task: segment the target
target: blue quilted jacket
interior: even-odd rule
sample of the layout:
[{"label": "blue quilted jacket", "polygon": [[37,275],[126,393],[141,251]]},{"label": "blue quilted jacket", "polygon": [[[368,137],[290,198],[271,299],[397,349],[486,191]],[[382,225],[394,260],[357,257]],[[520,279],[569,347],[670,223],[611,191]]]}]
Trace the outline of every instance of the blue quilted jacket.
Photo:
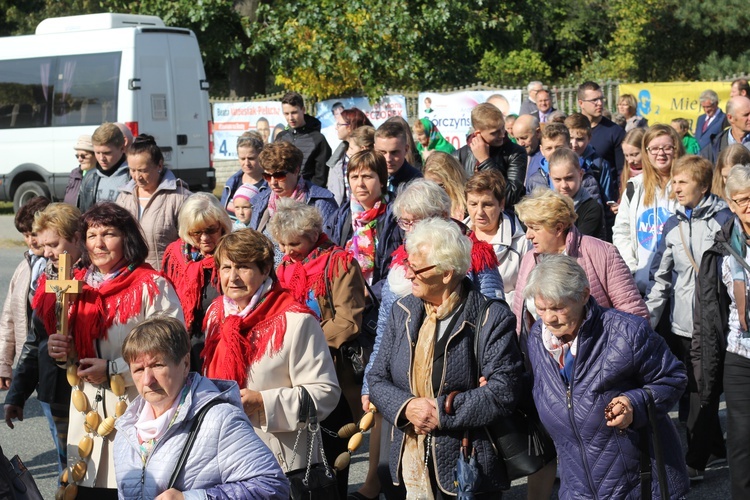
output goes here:
[{"label": "blue quilted jacket", "polygon": [[199,430],[187,461],[174,487],[182,492],[186,499],[249,500],[258,498],[284,500],[289,498],[289,484],[275,457],[254,430],[242,408],[238,385],[234,382],[208,379],[192,372],[188,380],[190,389],[173,424],[156,444],[144,466],[141,458],[139,442],[134,426],[145,402],[141,396],[136,398],[116,423],[117,432],[114,443],[118,495],[121,500],[152,499],[167,489],[168,482],[186,442],[193,419],[198,411],[211,400],[218,399],[224,401],[209,410]]},{"label": "blue quilted jacket", "polygon": [[[648,425],[645,386],[653,392],[658,418],[657,425],[664,452],[670,497],[675,500],[684,497],[690,487],[682,449],[676,430],[667,414],[683,393],[687,383],[685,366],[672,355],[662,337],[653,332],[645,319],[612,309],[602,308],[591,298],[586,309],[586,317],[578,333],[579,344],[570,386],[564,382],[556,362],[544,347],[541,335],[542,321],[537,321],[529,333],[528,349],[534,377],[533,396],[541,419],[556,445],[561,482],[559,499],[640,499],[640,429]],[[605,425],[604,408],[613,398],[620,395],[628,396],[634,410],[634,421],[623,434]],[[653,479],[652,484],[653,498],[660,498],[654,456],[651,449]]]},{"label": "blue quilted jacket", "polygon": [[[453,481],[453,470],[459,458],[461,440],[466,429],[470,429],[470,435],[482,476],[481,492],[491,492],[507,488],[509,484],[484,427],[498,417],[512,413],[520,394],[521,360],[514,329],[515,319],[507,305],[498,302],[491,305],[486,316],[480,319],[483,347],[481,374],[489,380],[486,386],[477,388],[478,375],[474,356],[474,338],[478,314],[487,298],[472,288],[452,329],[444,334],[449,336],[444,352],[436,352],[435,360],[442,358],[442,384],[435,388],[439,423],[438,428],[433,434],[430,456],[441,491],[456,495],[456,487]],[[368,375],[372,401],[387,420],[395,424],[390,435],[390,470],[394,484],[399,484],[401,476],[401,459],[404,443],[404,413],[407,403],[414,398],[410,386],[412,354],[425,313],[422,300],[410,295],[395,301],[388,324],[380,345],[380,353]],[[444,410],[446,397],[453,391],[460,391],[453,401],[454,415],[447,415]],[[464,278],[464,287],[471,287],[470,278]]]}]

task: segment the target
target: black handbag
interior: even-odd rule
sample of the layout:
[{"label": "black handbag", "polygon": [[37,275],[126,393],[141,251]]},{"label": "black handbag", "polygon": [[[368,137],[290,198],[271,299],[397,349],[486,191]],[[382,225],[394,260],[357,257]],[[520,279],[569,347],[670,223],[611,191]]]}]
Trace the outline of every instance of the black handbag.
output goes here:
[{"label": "black handbag", "polygon": [[0,498],[15,500],[44,500],[31,474],[17,455],[8,460],[0,447]]},{"label": "black handbag", "polygon": [[285,472],[290,484],[290,500],[339,500],[338,486],[334,469],[329,466],[324,452],[319,452],[323,462],[312,465],[312,460],[315,454],[315,450],[320,448],[322,437],[315,407],[309,392],[301,385],[301,403],[298,418],[298,422],[307,424],[298,430],[293,449],[292,462],[297,455],[297,447],[303,430],[307,429],[307,446],[306,455],[307,463],[306,468]]},{"label": "black handbag", "polygon": [[[357,384],[361,385],[363,381],[365,369],[368,363],[373,350],[377,331],[377,324],[380,304],[366,280],[363,281],[369,294],[370,302],[365,308],[362,315],[362,322],[359,335],[353,340],[343,343],[339,349],[341,356],[351,367],[354,375],[354,379]],[[333,300],[332,292],[326,280],[326,297],[335,316],[335,308]],[[324,272],[324,276],[328,276],[328,266],[330,262],[329,257]]]},{"label": "black handbag", "polygon": [[[530,394],[520,400],[530,404],[517,406],[512,415],[500,417],[487,426],[488,431],[499,456],[501,458],[509,479],[512,480],[528,476],[538,471],[556,457],[556,451],[551,438],[542,425]],[[476,329],[474,341],[474,348],[478,371],[481,376],[482,356],[483,349],[480,326],[489,308],[492,303],[502,301],[488,299],[483,306],[476,320]],[[517,338],[513,336],[517,343]]]}]

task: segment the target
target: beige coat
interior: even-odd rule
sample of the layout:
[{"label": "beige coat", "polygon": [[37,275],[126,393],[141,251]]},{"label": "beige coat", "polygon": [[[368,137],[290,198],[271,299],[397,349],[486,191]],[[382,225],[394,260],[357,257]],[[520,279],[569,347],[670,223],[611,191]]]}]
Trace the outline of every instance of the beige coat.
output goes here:
[{"label": "beige coat", "polygon": [[[127,400],[129,404],[138,394],[133,382],[129,368],[122,357],[122,345],[128,333],[138,324],[156,313],[160,313],[183,320],[183,316],[179,300],[172,286],[163,277],[155,277],[159,290],[153,304],[149,304],[148,296],[145,290],[141,314],[130,318],[126,324],[114,324],[108,332],[108,338],[97,342],[98,357],[114,362],[110,365],[110,374],[120,373],[125,380]],[[85,487],[108,488],[117,488],[113,456],[113,448],[116,431],[103,438],[94,437],[94,446],[90,459],[86,460],[88,466],[86,475],[80,485]],[[76,410],[71,399],[67,449],[68,464],[70,468],[79,461],[78,443],[85,434],[84,427],[85,415]],[[118,400],[110,390],[101,389],[105,399],[99,404],[98,411],[103,420],[106,416],[114,415],[114,409]],[[94,405],[98,387],[83,381],[82,386],[90,405]]]},{"label": "beige coat", "polygon": [[28,317],[27,313],[29,306],[28,299],[31,277],[31,267],[27,251],[23,261],[19,263],[11,279],[0,318],[0,377],[11,377],[13,364],[20,354],[28,334]]},{"label": "beige coat", "polygon": [[152,195],[144,209],[142,214],[138,213],[140,209],[135,181],[131,180],[121,189],[116,203],[129,211],[138,221],[142,228],[149,249],[149,253],[146,260],[155,270],[160,270],[164,251],[168,245],[178,239],[178,214],[184,200],[192,194],[185,183],[174,175],[171,170],[165,168],[165,172],[156,192]]}]

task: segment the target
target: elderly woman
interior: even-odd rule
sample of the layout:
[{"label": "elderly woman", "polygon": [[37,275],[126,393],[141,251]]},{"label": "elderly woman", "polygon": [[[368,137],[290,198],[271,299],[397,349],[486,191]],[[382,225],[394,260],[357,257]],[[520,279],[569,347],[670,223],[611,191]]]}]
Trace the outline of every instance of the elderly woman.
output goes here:
[{"label": "elderly woman", "polygon": [[[663,338],[653,332],[646,320],[612,309],[602,308],[592,296],[587,274],[572,256],[552,255],[541,260],[532,271],[523,293],[526,299],[533,300],[541,320],[535,323],[528,337],[528,357],[533,370],[533,397],[542,422],[554,441],[559,458],[560,498],[651,498],[665,498],[660,491],[653,446],[646,442],[650,437],[647,409],[650,392],[655,403],[656,428],[651,430],[661,440],[670,500],[684,498],[690,486],[679,439],[668,413],[679,398],[687,383],[685,368],[670,352]],[[641,492],[641,464],[642,449],[649,450],[649,467],[653,468],[650,492]]]},{"label": "elderly woman", "polygon": [[613,230],[613,241],[634,276],[639,292],[644,295],[650,283],[649,272],[654,255],[661,238],[662,230],[667,219],[674,214],[677,204],[671,189],[671,171],[673,163],[684,154],[684,148],[678,135],[670,125],[658,124],[649,128],[644,135],[642,146],[642,174],[629,180],[622,195]]},{"label": "elderly woman", "polygon": [[496,170],[484,170],[476,173],[467,183],[465,189],[468,212],[467,226],[472,230],[471,236],[473,240],[488,242],[493,247],[499,263],[498,268],[503,281],[505,295],[507,302],[512,304],[519,269],[521,260],[532,246],[525,237],[523,228],[514,213],[504,211],[505,205],[505,188],[506,182],[504,176]]},{"label": "elderly woman", "polygon": [[[128,364],[139,395],[116,422],[117,434],[114,444],[117,480],[120,499],[162,498],[162,494],[176,498],[198,496],[213,498],[252,499],[256,498],[289,499],[289,485],[275,458],[256,434],[243,410],[238,387],[234,382],[208,379],[190,371],[190,340],[183,323],[173,318],[156,316],[143,322],[131,331],[123,344],[123,358]],[[205,413],[205,418],[196,430],[193,446],[175,484],[170,488],[169,481],[188,438],[193,422]]]},{"label": "elderly woman", "polygon": [[[22,420],[25,403],[35,390],[44,414],[47,418],[60,462],[60,470],[66,466],[68,418],[70,399],[70,386],[56,363],[47,353],[47,343],[49,334],[39,316],[44,303],[54,304],[55,295],[44,293],[46,279],[58,279],[59,255],[66,252],[75,268],[80,267],[82,243],[80,222],[82,213],[74,206],[64,203],[47,204],[48,200],[42,197],[33,199],[19,211],[20,216],[29,208],[36,207],[32,225],[29,229],[47,260],[46,268],[34,287],[41,293],[35,293],[28,287],[22,290],[25,299],[14,308],[13,314],[22,315],[25,328],[24,340],[18,346],[20,352],[4,406],[6,423],[13,429],[12,419]],[[26,321],[27,310],[31,312],[30,321]],[[29,294],[34,300],[29,304]],[[11,354],[10,363],[14,360]]]},{"label": "elderly woman", "polygon": [[425,179],[435,182],[443,188],[449,195],[451,202],[451,217],[457,220],[463,220],[466,216],[467,210],[465,194],[465,185],[467,181],[467,177],[465,171],[456,158],[449,154],[444,152],[438,151],[433,154],[424,162],[423,173]]},{"label": "elderly woman", "polygon": [[635,128],[644,128],[648,127],[648,120],[636,115],[637,107],[637,99],[631,94],[623,94],[619,96],[617,103],[617,110],[626,119],[625,131],[628,132]]},{"label": "elderly woman", "polygon": [[241,168],[227,180],[223,189],[220,204],[226,210],[234,220],[235,214],[233,203],[233,199],[239,187],[243,185],[252,185],[259,191],[265,190],[268,186],[263,177],[263,170],[258,159],[261,152],[264,146],[264,141],[261,135],[255,131],[250,131],[242,134],[237,140],[237,154],[239,163]]},{"label": "elderly woman", "polygon": [[[69,316],[69,335],[51,334],[47,346],[49,356],[67,366],[69,381],[73,387],[68,435],[68,466],[77,473],[69,475],[69,488],[78,490],[78,498],[117,498],[112,442],[114,422],[137,394],[128,366],[122,356],[122,345],[128,333],[146,318],[159,313],[183,319],[178,299],[169,282],[145,262],[148,248],[135,219],[123,208],[111,202],[95,204],[82,217],[82,235],[86,251],[82,256],[83,268],[74,272],[74,278],[83,281],[82,290],[76,297]],[[57,331],[54,294],[47,294],[38,314],[47,332]]]},{"label": "elderly woman", "polygon": [[379,295],[382,285],[381,281],[387,276],[392,254],[403,242],[403,235],[392,212],[392,206],[387,188],[387,170],[385,158],[380,153],[368,150],[355,153],[349,161],[347,175],[349,185],[352,189],[352,195],[349,201],[341,206],[327,222],[326,230],[335,244],[350,251],[358,262],[365,278],[373,287],[375,293]]},{"label": "elderly woman", "polygon": [[[510,414],[515,406],[519,391],[521,360],[513,330],[513,316],[506,306],[499,303],[490,304],[484,317],[477,317],[487,300],[473,285],[467,275],[471,260],[471,242],[456,224],[443,219],[430,219],[417,224],[407,238],[407,277],[412,283],[412,293],[395,303],[381,345],[381,350],[369,375],[372,400],[393,427],[390,451],[390,471],[393,484],[404,483],[408,498],[442,498],[455,495],[457,490],[452,471],[461,456],[460,448],[462,437],[467,436],[481,468],[483,494],[475,497],[499,498],[508,483],[488,435],[482,428],[500,416]],[[484,347],[481,367],[469,361],[474,355],[474,337],[481,332]],[[481,375],[488,383],[479,388],[477,382]]]},{"label": "elderly woman", "polygon": [[428,118],[423,118],[416,121],[413,127],[417,150],[421,156],[424,163],[432,153],[436,151],[440,151],[449,154],[453,153],[456,149],[451,143],[447,141],[439,131],[437,126]]},{"label": "elderly woman", "polygon": [[[280,198],[292,198],[300,202],[311,205],[318,209],[325,221],[335,212],[338,207],[331,192],[303,179],[300,172],[304,156],[301,150],[289,142],[281,141],[266,146],[259,156],[259,160],[263,169],[263,177],[268,183],[270,189],[259,193],[252,201],[253,210],[250,227],[259,231],[267,236],[271,236],[267,226],[270,219],[276,213],[277,203]],[[274,261],[277,266],[280,262],[283,254],[274,241],[276,251]]]},{"label": "elderly woman", "polygon": [[178,220],[180,238],[167,247],[162,264],[162,272],[174,286],[181,304],[185,319],[185,323],[194,346],[191,361],[193,370],[200,370],[201,364],[199,354],[203,344],[203,323],[206,311],[215,298],[220,295],[219,277],[215,264],[213,255],[219,240],[224,235],[231,232],[231,219],[211,193],[196,193],[186,200],[181,208]]},{"label": "elderly woman", "polygon": [[516,292],[512,305],[518,321],[517,326],[518,333],[528,329],[533,322],[529,315],[535,316],[533,301],[524,300],[524,290],[531,271],[541,259],[542,254],[564,254],[575,258],[585,270],[591,285],[591,294],[602,307],[611,307],[649,319],[649,313],[635,285],[633,278],[618,251],[613,245],[593,237],[582,235],[574,225],[577,216],[571,199],[553,191],[539,189],[523,199],[515,208],[521,222],[527,227],[526,238],[530,240],[534,249],[524,256],[520,266],[516,283]]},{"label": "elderly woman", "polygon": [[[206,321],[206,343],[204,351],[204,374],[209,377],[238,382],[244,409],[257,433],[271,450],[285,472],[305,468],[308,462],[304,446],[299,447],[294,453],[294,443],[297,436],[302,388],[306,389],[314,402],[319,420],[325,419],[339,403],[340,392],[334,367],[320,323],[307,307],[298,302],[278,284],[273,275],[274,248],[270,240],[255,230],[247,229],[225,235],[216,247],[215,257],[219,271],[223,295],[215,300],[208,309]],[[308,435],[304,428],[299,443],[307,443]]]},{"label": "elderly woman", "polygon": [[72,205],[77,206],[79,192],[83,179],[86,174],[97,166],[97,161],[94,152],[91,135],[80,135],[74,147],[75,153],[75,157],[79,164],[70,173],[68,183],[65,190],[64,202]]},{"label": "elderly woman", "polygon": [[[320,321],[333,359],[342,394],[336,409],[322,424],[326,428],[337,429],[353,420],[358,420],[362,413],[360,399],[361,384],[356,382],[351,362],[345,356],[342,347],[359,336],[365,302],[365,282],[357,262],[350,254],[332,243],[322,229],[322,219],[316,208],[288,199],[280,199],[276,213],[269,223],[270,231],[284,253],[283,259],[276,272],[280,285],[302,304],[307,305]],[[328,461],[333,462],[339,454],[346,451],[346,444],[343,440],[326,435],[322,438]],[[342,497],[346,496],[348,480],[348,468],[337,472]]]},{"label": "elderly woman", "polygon": [[156,269],[160,271],[165,248],[178,239],[178,215],[181,206],[191,193],[185,183],[176,177],[172,171],[164,167],[164,156],[151,135],[141,134],[134,139],[127,152],[127,162],[131,179],[121,190],[115,202],[126,209],[139,223],[143,231],[149,250],[146,262]]}]

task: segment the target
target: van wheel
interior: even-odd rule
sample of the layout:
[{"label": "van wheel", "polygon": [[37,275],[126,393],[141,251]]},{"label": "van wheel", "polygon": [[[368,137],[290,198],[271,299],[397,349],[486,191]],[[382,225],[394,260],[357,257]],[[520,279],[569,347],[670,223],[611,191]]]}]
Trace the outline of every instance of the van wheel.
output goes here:
[{"label": "van wheel", "polygon": [[38,181],[29,181],[21,184],[15,192],[13,201],[14,207],[14,211],[16,212],[31,199],[38,196],[44,196],[49,198],[50,196],[47,186],[43,183]]}]

